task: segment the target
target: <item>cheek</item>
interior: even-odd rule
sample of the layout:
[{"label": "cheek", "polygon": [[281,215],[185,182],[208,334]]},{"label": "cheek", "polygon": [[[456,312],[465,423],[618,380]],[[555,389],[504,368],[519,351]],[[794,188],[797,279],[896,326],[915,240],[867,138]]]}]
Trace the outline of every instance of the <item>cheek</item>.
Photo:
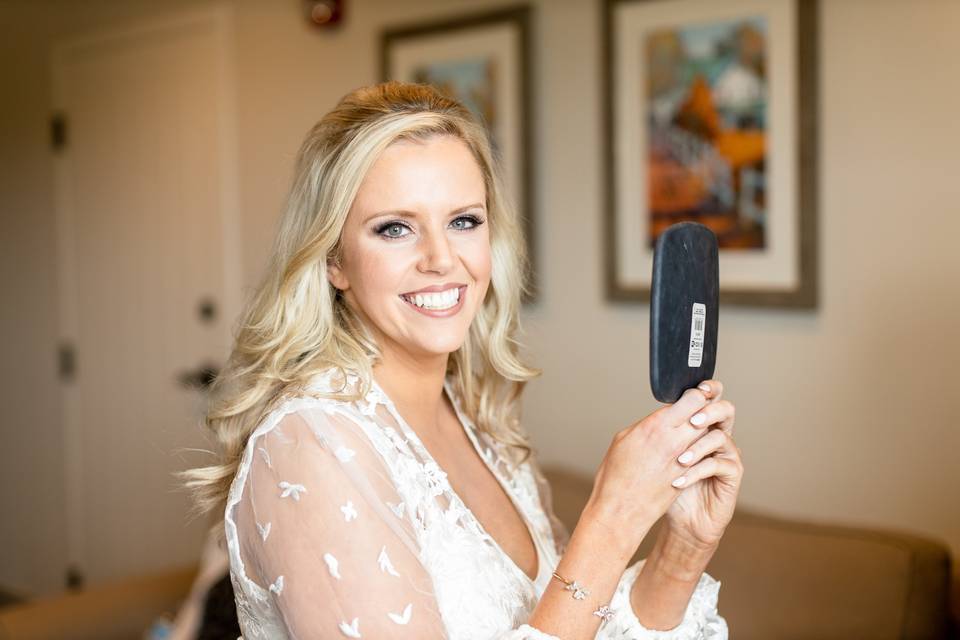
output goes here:
[{"label": "cheek", "polygon": [[396,252],[381,246],[366,244],[359,252],[360,258],[357,262],[359,280],[362,284],[360,288],[367,293],[378,294],[384,291],[395,291],[403,274],[405,261]]},{"label": "cheek", "polygon": [[482,293],[485,291],[489,283],[492,269],[492,255],[489,241],[485,238],[480,241],[471,243],[463,248],[461,254],[463,261],[471,275],[475,280]]}]

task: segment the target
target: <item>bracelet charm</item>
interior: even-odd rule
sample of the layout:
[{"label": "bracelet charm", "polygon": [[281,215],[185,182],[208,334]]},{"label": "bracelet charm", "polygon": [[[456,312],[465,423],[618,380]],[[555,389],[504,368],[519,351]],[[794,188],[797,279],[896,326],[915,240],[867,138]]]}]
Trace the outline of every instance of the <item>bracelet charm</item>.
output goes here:
[{"label": "bracelet charm", "polygon": [[577,600],[583,600],[590,592],[575,580],[571,582],[565,579],[555,572],[553,572],[553,576],[565,584],[564,590],[573,592],[572,597]]},{"label": "bracelet charm", "polygon": [[614,615],[615,610],[610,608],[608,605],[602,605],[599,609],[593,612],[593,615],[600,617],[605,621],[608,622]]},{"label": "bracelet charm", "polygon": [[577,600],[583,600],[588,594],[589,596],[589,591],[579,585],[575,579],[574,581],[566,586],[564,590],[573,591],[572,597]]},{"label": "bracelet charm", "polygon": [[[554,571],[552,576],[565,584],[564,590],[572,591],[572,597],[576,600],[584,600],[590,592],[575,580],[569,581],[564,578]],[[615,610],[605,604],[600,607],[592,613],[607,622],[613,617]]]}]

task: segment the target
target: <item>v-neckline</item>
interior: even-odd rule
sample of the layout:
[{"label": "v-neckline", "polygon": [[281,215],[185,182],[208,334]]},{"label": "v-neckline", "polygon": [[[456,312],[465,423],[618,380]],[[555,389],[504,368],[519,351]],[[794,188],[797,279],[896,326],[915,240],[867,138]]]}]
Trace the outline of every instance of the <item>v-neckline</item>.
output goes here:
[{"label": "v-neckline", "polygon": [[[541,542],[524,508],[517,503],[512,491],[481,450],[480,445],[459,406],[450,388],[449,381],[446,377],[443,383],[443,390],[450,402],[459,423],[483,463],[504,491],[523,523],[534,545],[537,562],[537,567],[533,579],[526,573],[487,530],[474,513],[466,504],[447,480],[446,485],[451,493],[469,515],[480,531],[510,563],[513,568],[531,584],[536,584],[543,572],[545,554],[541,552]],[[443,471],[423,442],[402,416],[392,400],[375,379],[371,376],[372,386],[381,396],[403,430],[413,438],[422,451],[427,462],[431,462]]]}]

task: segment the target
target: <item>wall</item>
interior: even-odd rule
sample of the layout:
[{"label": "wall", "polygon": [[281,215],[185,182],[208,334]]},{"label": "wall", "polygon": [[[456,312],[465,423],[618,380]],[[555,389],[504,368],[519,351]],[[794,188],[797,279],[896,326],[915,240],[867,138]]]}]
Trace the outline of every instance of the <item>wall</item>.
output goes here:
[{"label": "wall", "polygon": [[[952,419],[960,344],[953,332],[960,315],[957,292],[960,182],[947,174],[960,168],[960,91],[951,62],[960,56],[960,4],[947,0],[821,0],[820,307],[814,312],[723,308],[717,376],[738,408],[736,436],[747,466],[740,504],[788,516],[915,530],[945,540],[960,558],[960,432]],[[660,406],[650,397],[647,370],[648,306],[604,301],[602,265],[603,178],[600,80],[599,3],[587,0],[535,1],[535,104],[540,300],[523,314],[531,359],[546,372],[527,389],[524,420],[543,459],[593,473],[615,432]],[[45,129],[49,103],[47,46],[58,38],[159,11],[155,2],[93,3],[0,3],[1,72],[7,98],[0,105],[0,212],[0,249],[4,303],[0,318],[7,353],[0,371],[0,399],[6,407],[0,451],[1,582],[33,591],[55,590],[62,573],[55,550],[61,537],[62,473],[54,360],[56,293],[50,256],[54,246],[50,162]],[[297,148],[306,130],[349,89],[377,79],[378,32],[382,27],[504,4],[478,1],[352,2],[345,27],[334,33],[315,32],[303,24],[298,1],[236,0],[235,11],[244,282],[252,287],[262,269]]]}]

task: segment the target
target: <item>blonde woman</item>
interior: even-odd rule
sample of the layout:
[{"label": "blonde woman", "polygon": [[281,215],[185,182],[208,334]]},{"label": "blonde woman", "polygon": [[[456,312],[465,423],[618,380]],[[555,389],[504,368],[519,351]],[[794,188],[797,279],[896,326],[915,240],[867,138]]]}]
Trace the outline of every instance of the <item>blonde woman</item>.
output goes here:
[{"label": "blonde woman", "polygon": [[[191,471],[191,483],[204,507],[223,509],[231,576],[244,638],[574,639],[599,638],[727,638],[727,626],[716,610],[719,584],[703,571],[733,513],[742,474],[739,451],[732,441],[734,406],[721,398],[723,386],[715,379],[616,434],[597,474],[591,498],[570,537],[553,513],[548,488],[516,415],[524,383],[539,374],[518,357],[518,310],[526,264],[520,223],[504,191],[500,169],[481,126],[462,105],[421,84],[385,83],[352,91],[310,131],[298,155],[295,179],[266,277],[243,314],[229,366],[217,381],[207,421],[222,448],[221,464]],[[650,557],[628,568],[627,563],[652,525],[666,513],[666,525]]]}]

